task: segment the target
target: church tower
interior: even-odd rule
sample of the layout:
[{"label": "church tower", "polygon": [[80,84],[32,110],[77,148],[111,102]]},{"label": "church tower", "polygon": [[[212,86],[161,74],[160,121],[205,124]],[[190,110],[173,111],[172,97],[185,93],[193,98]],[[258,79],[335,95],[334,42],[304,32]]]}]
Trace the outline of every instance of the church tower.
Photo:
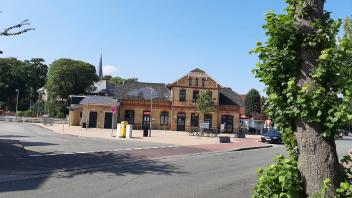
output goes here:
[{"label": "church tower", "polygon": [[102,62],[102,55],[101,53],[98,69],[98,76],[101,81],[103,77]]}]

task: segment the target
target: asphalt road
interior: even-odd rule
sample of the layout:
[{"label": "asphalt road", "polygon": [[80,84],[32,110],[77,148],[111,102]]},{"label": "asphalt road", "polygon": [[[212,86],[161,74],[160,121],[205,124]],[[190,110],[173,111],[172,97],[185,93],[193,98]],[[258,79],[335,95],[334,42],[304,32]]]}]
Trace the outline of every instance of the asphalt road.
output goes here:
[{"label": "asphalt road", "polygon": [[71,174],[65,173],[53,175],[44,179],[42,178],[20,181],[1,183],[0,188],[0,197],[14,197],[18,198],[25,197],[49,197],[53,198],[58,197],[85,197],[90,198],[101,197],[118,197],[153,198],[176,197],[180,198],[187,197],[202,197],[206,198],[221,197],[250,197],[251,192],[256,180],[256,168],[268,164],[276,153],[285,153],[284,147],[273,147],[273,148],[225,153],[219,154],[207,154],[159,160],[149,160],[118,164],[109,168],[105,168],[101,170],[93,170]]},{"label": "asphalt road", "polygon": [[[285,148],[280,145],[271,148],[211,154],[205,154],[157,159],[116,152],[96,153],[73,155],[63,155],[32,158],[25,158],[15,162],[3,161],[0,165],[0,170],[11,170],[33,172],[37,170],[44,170],[43,174],[37,175],[37,177],[19,181],[0,181],[0,197],[36,197],[40,198],[45,197],[53,198],[58,197],[137,197],[175,197],[179,198],[190,197],[240,197],[249,197],[256,181],[256,168],[264,166],[271,163],[276,153],[285,154]],[[26,143],[25,147],[35,153],[46,153],[69,152],[123,148],[142,147],[151,145],[141,142],[120,142],[97,139],[89,139],[57,134],[35,126],[24,124],[0,123],[0,139],[7,138],[18,139]],[[345,138],[337,141],[337,150],[341,156],[352,147],[352,138]]]},{"label": "asphalt road", "polygon": [[95,138],[85,138],[68,135],[59,134],[38,126],[30,124],[22,123],[18,123],[0,122],[0,139],[12,139],[19,140],[26,149],[29,154],[41,154],[58,153],[81,152],[96,151],[109,150],[124,149],[128,148],[160,146],[167,146],[166,144],[150,143],[135,141],[115,140],[111,140]]}]

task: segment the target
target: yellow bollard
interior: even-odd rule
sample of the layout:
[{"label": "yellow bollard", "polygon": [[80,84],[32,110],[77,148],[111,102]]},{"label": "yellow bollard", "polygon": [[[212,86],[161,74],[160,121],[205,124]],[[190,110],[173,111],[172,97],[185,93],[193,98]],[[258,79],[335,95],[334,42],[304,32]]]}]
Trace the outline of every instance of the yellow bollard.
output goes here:
[{"label": "yellow bollard", "polygon": [[120,136],[118,137],[122,138],[126,138],[126,129],[128,122],[126,121],[122,121],[121,124],[120,132]]}]

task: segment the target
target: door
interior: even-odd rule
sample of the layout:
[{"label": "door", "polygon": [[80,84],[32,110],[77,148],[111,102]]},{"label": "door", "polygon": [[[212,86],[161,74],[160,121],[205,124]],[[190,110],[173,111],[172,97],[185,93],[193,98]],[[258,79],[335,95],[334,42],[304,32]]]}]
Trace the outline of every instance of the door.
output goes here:
[{"label": "door", "polygon": [[144,111],[143,114],[142,123],[144,128],[145,127],[150,127],[150,112],[148,111]]},{"label": "door", "polygon": [[204,121],[209,123],[209,128],[212,128],[212,115],[210,114],[205,114],[204,117]]},{"label": "door", "polygon": [[221,123],[224,124],[225,124],[224,131],[225,132],[231,132],[232,134],[233,130],[233,121],[234,117],[230,115],[222,115],[221,118]]},{"label": "door", "polygon": [[97,124],[97,112],[90,112],[89,115],[89,123],[88,127],[91,128],[96,128]]},{"label": "door", "polygon": [[177,118],[177,131],[185,131],[185,123],[186,117],[185,113],[178,113]]},{"label": "door", "polygon": [[104,128],[109,129],[113,128],[112,127],[112,121],[113,113],[111,112],[105,112],[104,124]]}]

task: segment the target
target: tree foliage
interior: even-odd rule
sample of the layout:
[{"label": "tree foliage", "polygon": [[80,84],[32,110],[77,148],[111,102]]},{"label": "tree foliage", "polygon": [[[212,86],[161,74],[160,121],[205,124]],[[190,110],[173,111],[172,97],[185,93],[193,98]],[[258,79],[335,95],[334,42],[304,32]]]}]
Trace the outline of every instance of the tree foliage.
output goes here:
[{"label": "tree foliage", "polygon": [[352,38],[352,21],[350,17],[346,17],[344,21],[344,29],[345,33],[344,35],[346,38],[351,40]]},{"label": "tree foliage", "polygon": [[245,98],[245,112],[247,116],[251,116],[257,114],[261,112],[261,99],[260,95],[258,91],[254,89],[251,89],[247,94]]},{"label": "tree foliage", "polygon": [[[352,80],[348,80],[351,76],[350,61],[352,45],[351,41],[347,39],[341,39],[336,47],[336,35],[341,24],[341,20],[335,21],[329,18],[329,13],[326,13],[326,17],[325,25],[318,21],[314,24],[316,32],[310,35],[303,35],[297,32],[294,27],[294,16],[296,4],[295,1],[287,0],[290,5],[287,9],[287,14],[276,14],[271,12],[266,15],[266,25],[263,26],[269,39],[265,44],[258,42],[254,52],[258,54],[260,59],[255,70],[256,77],[266,84],[266,92],[268,96],[267,104],[267,110],[270,117],[273,118],[278,127],[282,129],[285,134],[292,134],[295,129],[295,118],[301,118],[305,120],[319,124],[323,127],[323,135],[328,138],[333,138],[336,131],[344,119],[352,119],[352,116],[347,116],[346,102],[350,101],[352,94],[351,90],[352,86]],[[301,47],[313,47],[318,46],[323,49],[316,66],[311,76],[313,83],[300,85],[297,79],[297,75],[300,71],[297,49]],[[295,144],[290,143],[290,151],[294,150]],[[344,96],[342,99],[340,95]]]},{"label": "tree foliage", "polygon": [[125,83],[136,82],[139,80],[136,78],[129,78],[125,79],[120,77],[115,76],[117,77],[113,77],[108,80],[108,82],[109,82],[115,85],[116,86],[124,84]]},{"label": "tree foliage", "polygon": [[81,61],[69,59],[58,59],[53,62],[50,66],[48,74],[48,79],[46,84],[46,88],[48,93],[48,98],[52,100],[67,100],[69,97],[69,95],[76,95],[83,94],[90,91],[94,82],[99,80],[94,66],[88,63]]},{"label": "tree foliage", "polygon": [[0,101],[3,101],[9,108],[10,109],[14,110],[16,99],[17,94],[15,90],[18,89],[19,91],[19,109],[23,110],[28,108],[30,101],[35,102],[38,97],[37,90],[42,87],[43,87],[46,81],[47,73],[48,68],[43,59],[39,58],[35,58],[28,60],[22,61],[15,58],[0,58]]},{"label": "tree foliage", "polygon": [[[296,124],[302,121],[316,130],[322,138],[329,142],[333,142],[337,130],[347,121],[352,120],[351,110],[349,106],[352,99],[352,58],[352,41],[345,37],[336,41],[336,37],[342,20],[332,20],[328,12],[324,12],[322,17],[313,15],[316,11],[316,7],[310,7],[307,0],[286,0],[288,6],[285,14],[277,14],[270,12],[265,16],[266,23],[263,27],[269,39],[264,43],[259,42],[253,52],[257,53],[260,60],[254,70],[255,75],[266,85],[266,92],[268,96],[266,103],[266,111],[273,120],[282,133],[284,142],[289,152],[291,159],[297,160],[299,156],[297,152],[297,140],[294,133],[299,126],[304,130],[303,126]],[[336,150],[332,149],[331,156],[336,156]],[[321,174],[328,170],[318,170]],[[336,177],[332,183],[336,184]],[[306,62],[309,58],[312,62]],[[325,1],[314,1],[321,3]],[[307,176],[301,172],[303,177]],[[334,147],[335,143],[330,145]]]},{"label": "tree foliage", "polygon": [[106,80],[110,83],[114,84],[116,86],[121,85],[125,83],[134,82],[138,82],[138,78],[125,78],[127,79],[120,77],[117,76],[113,77],[110,75],[106,75],[101,79]]},{"label": "tree foliage", "polygon": [[212,97],[212,92],[209,90],[208,90],[200,93],[198,97],[196,102],[198,111],[199,111],[204,114],[204,113],[213,112],[214,112],[216,108],[215,109],[215,104]]}]

